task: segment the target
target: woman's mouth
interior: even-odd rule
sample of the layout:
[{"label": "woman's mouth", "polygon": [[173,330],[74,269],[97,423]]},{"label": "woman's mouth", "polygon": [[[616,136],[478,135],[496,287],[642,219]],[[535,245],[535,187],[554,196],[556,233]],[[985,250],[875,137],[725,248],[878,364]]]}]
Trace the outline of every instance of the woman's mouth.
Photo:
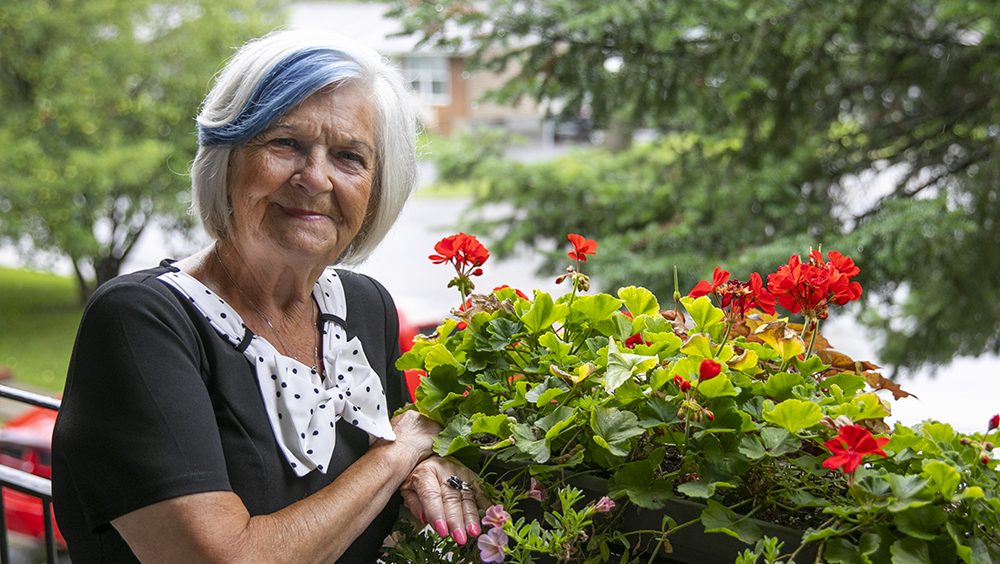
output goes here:
[{"label": "woman's mouth", "polygon": [[281,206],[281,209],[287,214],[293,217],[309,221],[312,220],[321,220],[329,217],[325,214],[304,209]]}]

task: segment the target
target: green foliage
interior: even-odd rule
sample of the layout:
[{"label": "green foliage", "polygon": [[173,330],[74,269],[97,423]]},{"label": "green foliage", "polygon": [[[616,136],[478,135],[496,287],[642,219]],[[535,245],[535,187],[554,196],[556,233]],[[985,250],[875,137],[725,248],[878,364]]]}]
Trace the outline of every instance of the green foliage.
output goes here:
[{"label": "green foliage", "polygon": [[8,366],[19,381],[53,392],[62,391],[76,333],[83,310],[76,298],[73,281],[67,278],[0,267],[0,366]]},{"label": "green foliage", "polygon": [[[732,555],[738,563],[792,561],[799,552],[765,536],[755,518],[787,518],[801,534],[801,545],[827,556],[830,562],[994,562],[1000,560],[1000,528],[997,462],[988,456],[999,431],[963,437],[947,424],[927,422],[912,428],[889,429],[887,403],[868,386],[886,384],[850,361],[835,369],[807,350],[796,364],[780,356],[787,342],[802,343],[802,335],[785,333],[785,323],[762,319],[759,314],[734,321],[707,298],[683,299],[687,324],[673,311],[659,312],[641,287],[628,287],[612,295],[578,296],[576,287],[558,298],[536,291],[533,300],[474,298],[480,306],[461,329],[447,320],[433,337],[419,337],[397,365],[426,371],[417,392],[417,409],[446,427],[434,445],[440,455],[460,455],[483,466],[484,488],[515,518],[503,526],[510,562],[528,562],[546,555],[559,561],[606,562],[612,550],[647,562],[650,548],[681,540],[689,526],[733,537],[754,548]],[[621,515],[635,511],[662,511],[661,530],[627,530]],[[671,499],[688,499],[705,505],[694,520],[677,524],[671,516]],[[475,559],[475,549],[444,541],[432,550]],[[605,493],[620,507],[606,516],[594,516],[609,503],[596,498]],[[864,435],[871,443],[846,443],[852,432]],[[719,324],[715,337],[694,331]],[[550,500],[543,499],[530,477],[549,492]],[[704,369],[708,359],[720,364],[718,371]],[[632,320],[613,306],[632,309]],[[844,453],[857,458],[853,467],[843,458]],[[775,326],[782,330],[761,339]]]},{"label": "green foliage", "polygon": [[[463,0],[422,3],[388,0],[406,28],[430,42],[472,50],[473,65],[512,76],[491,98],[512,103],[526,96],[559,109],[563,118],[575,117],[585,105],[600,128],[614,122],[661,131],[659,141],[615,155],[580,151],[551,163],[527,165],[488,159],[468,173],[487,188],[477,202],[510,204],[509,215],[479,220],[477,232],[493,234],[499,256],[521,242],[543,249],[569,231],[599,239],[606,252],[591,271],[606,289],[636,283],[664,298],[673,290],[669,272],[677,264],[684,288],[707,276],[716,262],[727,262],[740,277],[810,245],[850,252],[861,268],[869,305],[863,319],[885,336],[882,360],[909,368],[946,362],[955,354],[1000,352],[1000,303],[994,273],[1000,271],[1000,169],[996,145],[1000,134],[1000,58],[1000,3],[956,0],[812,1],[647,0],[495,0],[485,11]],[[856,187],[856,175],[880,173],[880,188]]]},{"label": "green foliage", "polygon": [[28,260],[41,250],[72,259],[83,299],[100,283],[116,275],[120,264],[150,220],[155,217],[167,227],[189,227],[186,169],[196,149],[194,116],[214,74],[236,46],[281,24],[278,0],[225,0],[216,2],[103,0],[55,5],[45,0],[10,0],[0,4],[0,132],[0,242],[15,243]]}]

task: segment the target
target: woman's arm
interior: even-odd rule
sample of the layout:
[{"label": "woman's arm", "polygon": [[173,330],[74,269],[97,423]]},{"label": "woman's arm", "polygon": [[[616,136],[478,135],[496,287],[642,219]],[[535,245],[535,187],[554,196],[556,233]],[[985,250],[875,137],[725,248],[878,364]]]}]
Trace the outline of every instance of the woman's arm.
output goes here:
[{"label": "woman's arm", "polygon": [[230,492],[212,492],[189,495],[156,503],[117,518],[111,522],[140,560],[145,564],[174,562],[197,563],[233,562],[304,563],[334,562],[368,526],[419,462],[430,455],[433,438],[441,428],[411,410],[392,419],[397,441],[377,440],[365,455],[352,465],[330,485],[309,497],[270,515],[251,517],[238,496]]}]

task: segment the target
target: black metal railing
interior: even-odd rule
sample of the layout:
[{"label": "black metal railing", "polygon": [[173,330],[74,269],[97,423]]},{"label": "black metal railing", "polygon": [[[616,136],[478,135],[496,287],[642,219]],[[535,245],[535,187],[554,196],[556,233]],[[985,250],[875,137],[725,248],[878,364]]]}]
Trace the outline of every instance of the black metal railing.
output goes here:
[{"label": "black metal railing", "polygon": [[[52,506],[51,481],[14,468],[0,465],[0,486],[14,490],[39,498],[42,504],[45,536],[46,560],[48,564],[56,564],[57,553]],[[36,406],[58,411],[61,403],[58,399],[6,386],[0,385],[0,397]],[[0,527],[3,531],[0,535],[0,564],[10,564],[9,547],[5,509],[3,503],[2,489],[0,491]]]}]

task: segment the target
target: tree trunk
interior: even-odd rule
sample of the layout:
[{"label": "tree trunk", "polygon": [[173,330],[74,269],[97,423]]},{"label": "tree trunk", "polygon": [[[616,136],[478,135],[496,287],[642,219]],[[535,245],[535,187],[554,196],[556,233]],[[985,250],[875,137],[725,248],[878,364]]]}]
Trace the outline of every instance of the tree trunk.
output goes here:
[{"label": "tree trunk", "polygon": [[100,257],[94,264],[95,276],[93,283],[89,282],[84,276],[78,265],[77,260],[73,260],[74,270],[77,280],[79,292],[79,300],[82,305],[86,304],[96,289],[106,282],[119,275],[122,259],[111,256]]},{"label": "tree trunk", "polygon": [[603,142],[603,146],[606,150],[617,153],[629,149],[632,144],[632,139],[635,127],[627,120],[623,117],[617,116],[613,116],[608,125],[605,138]]}]

